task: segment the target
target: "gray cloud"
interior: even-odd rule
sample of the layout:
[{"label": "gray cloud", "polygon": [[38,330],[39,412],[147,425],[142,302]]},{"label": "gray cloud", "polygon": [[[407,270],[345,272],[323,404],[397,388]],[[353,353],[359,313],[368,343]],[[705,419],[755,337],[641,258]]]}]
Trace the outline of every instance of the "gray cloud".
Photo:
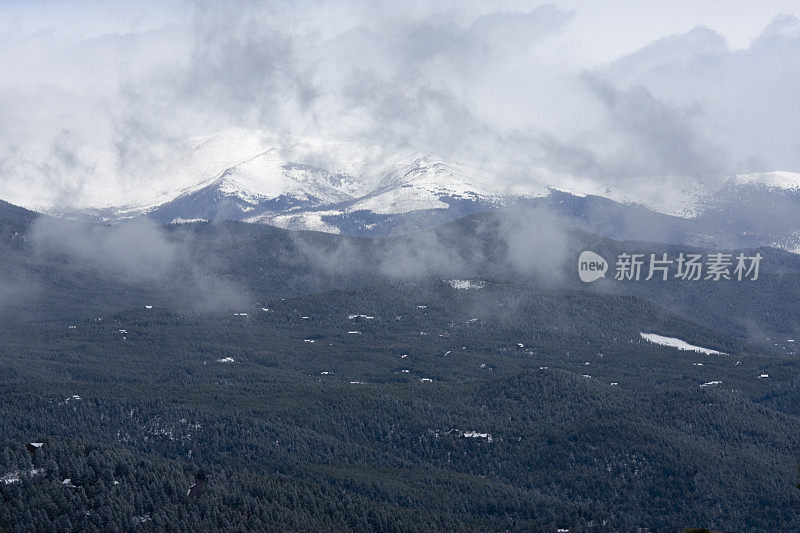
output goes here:
[{"label": "gray cloud", "polygon": [[[603,107],[607,121],[607,131],[602,133],[602,141],[595,133],[589,142],[565,142],[547,137],[542,143],[548,150],[552,165],[573,174],[594,176],[612,181],[634,177],[691,176],[697,178],[720,176],[735,170],[725,164],[725,150],[715,144],[700,131],[699,124],[704,118],[700,106],[681,106],[659,100],[644,86],[635,86],[629,89],[620,89],[594,75],[585,74],[583,78],[588,88]],[[597,148],[598,143],[604,145],[602,150]]]},{"label": "gray cloud", "polygon": [[46,31],[0,42],[0,55],[18,74],[0,84],[0,196],[31,206],[103,205],[143,199],[155,187],[177,186],[163,163],[177,161],[193,137],[238,126],[278,134],[358,141],[381,147],[385,156],[422,148],[450,159],[483,162],[502,169],[497,178],[512,184],[528,180],[557,180],[564,175],[585,182],[636,190],[638,178],[682,177],[712,183],[730,174],[778,169],[800,171],[800,110],[795,96],[800,88],[800,29],[793,15],[778,15],[747,49],[731,49],[723,36],[704,26],[664,38],[607,64],[581,64],[569,50],[593,41],[570,30],[587,6],[569,7],[509,0],[499,7],[475,2],[412,2],[400,9],[390,2],[241,2],[200,0],[181,12],[174,3],[162,26],[81,38]]},{"label": "gray cloud", "polygon": [[[746,49],[731,50],[721,35],[708,28],[698,27],[684,34],[661,39],[635,53],[620,59],[599,73],[606,84],[613,84],[623,90],[647,91],[654,101],[677,110],[672,116],[682,117],[688,131],[682,136],[696,142],[695,152],[705,152],[705,157],[687,155],[689,163],[683,172],[702,171],[736,173],[775,170],[779,169],[797,171],[800,167],[800,108],[792,98],[800,88],[800,22],[792,15],[780,15],[775,17],[758,38]],[[707,139],[714,139],[714,145],[709,145]],[[676,152],[683,155],[688,151],[684,149]]]},{"label": "gray cloud", "polygon": [[250,298],[245,288],[225,278],[223,261],[215,255],[202,253],[207,247],[198,246],[193,235],[187,232],[169,236],[163,228],[146,219],[138,219],[113,226],[107,226],[78,221],[67,221],[41,216],[32,225],[29,237],[32,252],[41,259],[67,265],[79,276],[96,276],[105,282],[113,282],[125,287],[137,286],[146,288],[149,293],[159,294],[163,300],[187,308],[198,310],[222,310],[250,304]]},{"label": "gray cloud", "polygon": [[9,271],[5,269],[0,274],[0,317],[5,318],[6,313],[11,309],[19,310],[27,302],[41,294],[43,289],[41,284],[30,278],[26,273],[17,271]]},{"label": "gray cloud", "polygon": [[533,277],[545,283],[558,283],[564,280],[564,265],[569,255],[566,228],[572,223],[559,217],[545,208],[528,209],[520,208],[490,216],[475,218],[449,225],[434,231],[422,231],[374,242],[364,247],[364,241],[348,238],[320,243],[302,233],[292,235],[294,248],[318,270],[329,275],[349,275],[367,282],[380,279],[405,280],[432,277],[447,278],[491,276]]},{"label": "gray cloud", "polygon": [[175,266],[179,258],[179,252],[176,246],[168,241],[155,224],[145,219],[141,219],[111,227],[75,221],[63,221],[46,217],[41,217],[34,222],[31,229],[30,238],[37,253],[63,256],[82,267],[94,268],[100,271],[136,282],[140,281],[149,282],[164,280]]}]

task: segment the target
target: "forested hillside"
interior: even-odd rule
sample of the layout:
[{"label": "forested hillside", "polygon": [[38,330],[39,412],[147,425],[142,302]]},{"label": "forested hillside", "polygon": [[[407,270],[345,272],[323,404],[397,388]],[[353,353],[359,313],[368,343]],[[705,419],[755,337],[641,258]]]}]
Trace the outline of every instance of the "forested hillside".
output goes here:
[{"label": "forested hillside", "polygon": [[520,280],[587,291],[638,296],[713,329],[757,343],[763,351],[775,349],[776,338],[800,338],[800,257],[769,248],[746,251],[764,255],[758,282],[664,281],[617,282],[609,278],[589,285],[580,283],[575,272],[580,251],[593,250],[611,259],[621,253],[713,253],[721,250],[610,240],[567,226],[544,211],[510,211],[473,215],[434,230],[397,237],[369,239],[312,232],[295,232],[245,223],[202,223],[162,226],[140,225],[102,226],[39,217],[35,223],[33,213],[0,218],[0,229],[16,236],[3,241],[5,255],[0,276],[0,318],[20,322],[66,322],[102,315],[140,305],[155,305],[180,310],[217,312],[265,302],[272,299],[392,281],[481,277],[514,281]]},{"label": "forested hillside", "polygon": [[[532,530],[609,531],[648,527],[661,531],[697,525],[723,530],[797,529],[797,451],[797,362],[789,356],[760,354],[742,340],[690,322],[642,299],[488,279],[474,279],[468,284],[432,279],[332,291],[271,301],[222,313],[190,313],[144,306],[73,323],[2,327],[0,403],[0,524],[11,530],[65,529],[98,530],[282,529],[317,530]],[[725,354],[682,351],[644,341],[642,331],[672,336]]]}]

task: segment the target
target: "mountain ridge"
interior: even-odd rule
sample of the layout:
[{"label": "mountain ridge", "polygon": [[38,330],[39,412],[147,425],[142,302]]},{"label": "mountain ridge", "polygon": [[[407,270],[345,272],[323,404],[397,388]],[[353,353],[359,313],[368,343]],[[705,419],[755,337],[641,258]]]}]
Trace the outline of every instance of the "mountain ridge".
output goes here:
[{"label": "mountain ridge", "polygon": [[59,206],[42,212],[62,218],[84,218],[109,224],[144,216],[162,224],[230,220],[264,224],[295,230],[309,230],[365,236],[395,235],[434,227],[473,213],[520,206],[543,207],[592,231],[612,238],[661,240],[672,243],[723,246],[773,246],[800,253],[800,174],[780,171],[742,174],[716,184],[713,191],[681,186],[681,182],[625,181],[604,187],[597,183],[530,178],[523,184],[513,185],[498,168],[492,170],[480,164],[451,161],[430,152],[421,151],[391,155],[362,143],[337,142],[313,138],[289,138],[241,129],[232,129],[193,140],[160,171],[161,182],[175,188],[170,192],[154,190],[146,196],[131,196],[125,205],[75,209]]}]

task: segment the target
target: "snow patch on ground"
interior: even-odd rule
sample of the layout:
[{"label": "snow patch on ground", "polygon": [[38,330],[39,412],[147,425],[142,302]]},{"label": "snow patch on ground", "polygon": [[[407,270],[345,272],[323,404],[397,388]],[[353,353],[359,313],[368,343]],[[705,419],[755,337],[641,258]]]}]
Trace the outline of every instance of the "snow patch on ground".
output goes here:
[{"label": "snow patch on ground", "polygon": [[462,435],[463,439],[464,438],[484,439],[488,442],[493,442],[493,437],[488,433],[483,433],[475,431],[465,431]]},{"label": "snow patch on ground", "polygon": [[657,334],[640,332],[641,337],[649,342],[661,345],[672,347],[680,350],[693,351],[705,354],[714,355],[726,355],[722,352],[697,346],[676,338],[663,336]]},{"label": "snow patch on ground", "polygon": [[7,485],[9,484],[16,483],[20,482],[19,473],[20,472],[15,472],[7,474],[0,478],[0,482]]},{"label": "snow patch on ground", "polygon": [[454,289],[481,289],[485,287],[485,282],[481,281],[463,280],[446,280]]},{"label": "snow patch on ground", "polygon": [[208,220],[207,219],[199,218],[185,219],[185,218],[178,217],[171,220],[170,224],[188,224],[200,222],[208,222]]},{"label": "snow patch on ground", "polygon": [[338,211],[318,211],[314,212],[306,212],[289,214],[275,215],[268,214],[252,217],[245,220],[246,222],[257,223],[265,223],[277,227],[290,230],[303,230],[316,231],[328,233],[339,234],[341,230],[337,227],[329,224],[323,220],[323,216],[334,216],[342,213]]},{"label": "snow patch on ground", "polygon": [[0,478],[0,483],[8,485],[9,484],[16,483],[20,482],[20,475],[26,474],[32,477],[40,475],[45,472],[45,468],[34,468],[25,471],[19,470],[6,474]]}]

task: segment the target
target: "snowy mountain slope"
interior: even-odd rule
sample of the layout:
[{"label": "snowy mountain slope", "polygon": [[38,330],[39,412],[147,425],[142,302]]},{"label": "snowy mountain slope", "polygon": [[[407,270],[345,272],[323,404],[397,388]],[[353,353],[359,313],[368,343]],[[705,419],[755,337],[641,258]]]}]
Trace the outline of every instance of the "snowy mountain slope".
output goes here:
[{"label": "snowy mountain slope", "polygon": [[[383,172],[376,188],[368,190],[369,180],[348,171],[332,172],[325,168],[289,161],[278,150],[270,150],[223,170],[217,178],[201,187],[183,193],[176,198],[154,208],[143,210],[148,216],[164,223],[179,219],[203,218],[208,220],[229,219],[271,223],[290,213],[320,211],[327,215],[366,211],[381,215],[400,214],[433,209],[450,209],[454,201],[478,204],[485,208],[502,206],[512,196],[489,182],[489,177],[468,167],[429,157],[420,157],[409,164],[395,166]],[[532,190],[530,195],[542,195],[545,191]]]},{"label": "snowy mountain slope", "polygon": [[264,223],[290,229],[307,229],[364,234],[387,234],[438,225],[467,214],[511,205],[523,198],[541,197],[547,194],[547,188],[531,187],[525,192],[516,191],[512,194],[496,184],[492,177],[478,169],[462,164],[449,162],[429,154],[416,153],[408,162],[398,162],[382,173],[377,187],[365,195],[335,204],[329,204],[317,209],[304,208],[280,213],[273,211],[245,218],[247,222]]},{"label": "snowy mountain slope", "polygon": [[781,190],[795,190],[800,189],[800,173],[783,171],[772,171],[770,172],[763,172],[737,175],[731,180],[733,184],[741,186],[751,186],[762,187]]},{"label": "snowy mountain slope", "polygon": [[192,139],[150,172],[162,176],[161,187],[129,194],[126,204],[89,206],[78,211],[51,209],[48,213],[64,217],[87,216],[107,223],[144,215],[162,224],[204,220],[233,220],[268,224],[284,228],[364,235],[388,235],[437,226],[471,213],[522,205],[547,207],[583,227],[608,237],[720,246],[772,246],[800,252],[800,174],[789,172],[753,173],[710,182],[680,177],[620,179],[605,183],[584,178],[541,173],[526,169],[511,169],[518,179],[508,180],[504,169],[480,164],[450,161],[426,152],[393,153],[362,143],[334,141],[307,137],[290,137],[243,129],[231,129],[209,136]]},{"label": "snowy mountain slope", "polygon": [[[623,201],[643,201],[664,212],[672,205],[690,206],[694,191],[683,191],[678,199],[667,198],[650,187],[632,193],[634,183],[615,187],[566,176],[539,175],[528,169],[513,169],[513,173],[522,176],[511,183],[506,177],[506,170],[490,169],[482,165],[450,161],[424,152],[392,153],[364,143],[335,141],[306,137],[291,137],[234,127],[213,135],[191,139],[155,168],[141,170],[144,174],[157,175],[159,187],[126,193],[124,205],[102,195],[80,210],[81,214],[109,222],[144,215],[163,223],[181,220],[205,219],[210,220],[231,219],[284,225],[288,218],[301,225],[303,220],[318,220],[323,216],[348,216],[354,213],[369,213],[378,218],[436,211],[435,219],[450,219],[466,212],[503,206],[520,199],[545,196],[552,185],[581,194],[599,194]],[[51,209],[49,213],[72,217],[75,212]],[[292,216],[311,211],[320,211],[317,215]]]},{"label": "snowy mountain slope", "polygon": [[[507,199],[524,196],[543,196],[547,191],[543,188],[530,188],[528,194],[511,194],[491,181],[492,177],[475,168],[461,164],[449,162],[431,155],[415,154],[415,158],[410,163],[393,165],[381,174],[378,186],[367,194],[327,206],[326,212],[330,213],[332,208],[338,212],[346,212],[369,211],[373,213],[387,215],[434,209],[449,209],[453,201],[483,202],[489,205],[501,206]],[[254,218],[250,221],[259,221]]]},{"label": "snowy mountain slope", "polygon": [[500,207],[517,198],[546,195],[546,188],[540,186],[509,192],[499,185],[495,177],[473,166],[448,161],[424,152],[416,152],[410,155],[384,154],[369,146],[302,138],[287,139],[236,129],[201,139],[195,147],[182,153],[162,171],[176,184],[186,184],[192,174],[203,178],[194,185],[180,188],[170,195],[162,191],[154,192],[152,200],[117,208],[83,209],[82,213],[103,221],[111,221],[145,215],[161,223],[201,220],[242,220],[297,229],[313,229],[332,232],[338,231],[336,226],[322,220],[329,217],[352,218],[353,213],[376,220],[364,220],[361,226],[390,224],[413,228],[428,226],[424,221],[408,225],[396,219],[415,213],[437,211],[437,215],[428,218],[438,224],[471,212]]},{"label": "snowy mountain slope", "polygon": [[283,212],[347,201],[360,192],[362,184],[354,174],[343,172],[332,172],[326,169],[304,164],[290,162],[275,148],[262,153],[224,169],[215,179],[202,188],[189,191],[168,202],[146,211],[148,216],[165,224],[183,218],[202,218],[208,220],[230,219],[239,220],[269,212]]},{"label": "snowy mountain slope", "polygon": [[[294,198],[301,202],[316,199],[321,202],[337,201],[364,194],[371,185],[364,172],[372,159],[383,159],[378,148],[361,143],[279,135],[257,130],[233,128],[212,135],[191,138],[177,145],[172,152],[164,154],[159,162],[145,168],[137,168],[135,174],[124,180],[130,187],[123,189],[82,191],[82,204],[72,209],[61,205],[38,207],[39,211],[62,216],[86,215],[109,222],[154,213],[163,206],[180,199],[184,210],[190,207],[189,197],[197,193],[200,207],[214,194],[230,199],[234,197],[246,208],[282,196]],[[136,187],[137,182],[150,185]]]},{"label": "snowy mountain slope", "polygon": [[424,209],[447,209],[451,204],[444,200],[461,200],[501,205],[507,200],[516,196],[542,196],[547,192],[545,187],[530,187],[523,193],[517,192],[513,195],[500,185],[496,178],[477,168],[454,162],[449,162],[431,155],[422,155],[409,164],[387,170],[382,177],[379,187],[372,193],[354,203],[348,207],[349,211],[367,210],[382,214],[399,213]]}]

